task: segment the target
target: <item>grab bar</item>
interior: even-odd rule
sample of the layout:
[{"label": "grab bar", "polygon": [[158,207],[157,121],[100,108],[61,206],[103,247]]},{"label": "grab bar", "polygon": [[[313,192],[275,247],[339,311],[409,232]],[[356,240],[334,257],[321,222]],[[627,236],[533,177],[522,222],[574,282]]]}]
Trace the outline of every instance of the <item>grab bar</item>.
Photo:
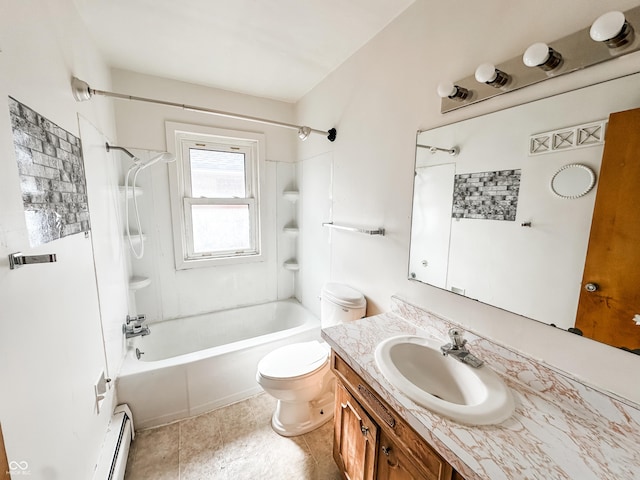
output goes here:
[{"label": "grab bar", "polygon": [[337,225],[332,222],[322,223],[323,226],[331,228],[336,229],[354,232],[361,233],[369,235],[376,235],[385,236],[385,228],[371,229],[372,230],[367,229],[363,229],[355,227],[349,226]]}]

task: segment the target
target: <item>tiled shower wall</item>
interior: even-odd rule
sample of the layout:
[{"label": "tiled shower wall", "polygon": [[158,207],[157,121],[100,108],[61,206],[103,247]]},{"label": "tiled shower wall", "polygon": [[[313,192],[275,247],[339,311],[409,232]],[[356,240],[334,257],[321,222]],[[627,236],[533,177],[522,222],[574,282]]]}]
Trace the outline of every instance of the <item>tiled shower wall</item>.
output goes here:
[{"label": "tiled shower wall", "polygon": [[521,174],[521,170],[502,170],[504,171],[483,172],[455,175],[452,218],[482,219],[515,221],[516,215]]},{"label": "tiled shower wall", "polygon": [[83,157],[80,139],[68,132],[13,98],[9,97],[9,107],[12,125],[15,151],[19,170],[23,201],[30,243],[32,247],[66,236],[89,230],[90,228]]}]

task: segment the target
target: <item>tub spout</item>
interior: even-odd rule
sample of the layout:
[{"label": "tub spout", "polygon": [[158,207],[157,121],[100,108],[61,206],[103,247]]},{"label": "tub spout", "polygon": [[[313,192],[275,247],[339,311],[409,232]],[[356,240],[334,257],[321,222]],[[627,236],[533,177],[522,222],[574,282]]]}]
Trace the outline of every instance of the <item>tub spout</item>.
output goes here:
[{"label": "tub spout", "polygon": [[123,325],[122,330],[126,338],[130,338],[138,336],[145,336],[150,334],[151,332],[148,326],[136,325],[138,326],[128,325]]}]

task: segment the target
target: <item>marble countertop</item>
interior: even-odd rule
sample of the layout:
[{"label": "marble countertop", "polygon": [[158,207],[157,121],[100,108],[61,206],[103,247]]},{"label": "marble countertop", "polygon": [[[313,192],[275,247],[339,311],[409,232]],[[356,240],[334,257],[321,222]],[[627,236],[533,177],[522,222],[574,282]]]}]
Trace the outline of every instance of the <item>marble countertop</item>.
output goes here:
[{"label": "marble countertop", "polygon": [[640,411],[637,407],[586,386],[571,378],[470,333],[464,335],[469,341],[469,349],[500,375],[511,390],[516,404],[515,415],[498,425],[484,426],[467,426],[440,416],[414,403],[386,380],[375,365],[374,350],[378,343],[389,337],[406,334],[424,335],[444,339],[447,331],[453,324],[401,302],[399,310],[323,329],[322,336],[341,357],[429,443],[468,480],[564,479],[571,480],[640,479]]}]

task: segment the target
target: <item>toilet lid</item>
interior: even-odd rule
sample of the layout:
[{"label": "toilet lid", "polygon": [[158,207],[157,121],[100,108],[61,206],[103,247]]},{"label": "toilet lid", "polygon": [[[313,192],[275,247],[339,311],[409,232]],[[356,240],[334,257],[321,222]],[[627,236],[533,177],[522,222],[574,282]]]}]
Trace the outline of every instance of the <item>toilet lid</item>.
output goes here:
[{"label": "toilet lid", "polygon": [[328,301],[340,306],[347,308],[361,308],[366,306],[366,300],[362,293],[346,285],[338,283],[328,283],[324,285],[321,295]]},{"label": "toilet lid", "polygon": [[263,357],[258,366],[258,371],[263,377],[275,379],[293,378],[302,376],[311,373],[324,365],[327,360],[330,350],[328,345],[315,341],[310,341],[288,345],[277,349]]}]

